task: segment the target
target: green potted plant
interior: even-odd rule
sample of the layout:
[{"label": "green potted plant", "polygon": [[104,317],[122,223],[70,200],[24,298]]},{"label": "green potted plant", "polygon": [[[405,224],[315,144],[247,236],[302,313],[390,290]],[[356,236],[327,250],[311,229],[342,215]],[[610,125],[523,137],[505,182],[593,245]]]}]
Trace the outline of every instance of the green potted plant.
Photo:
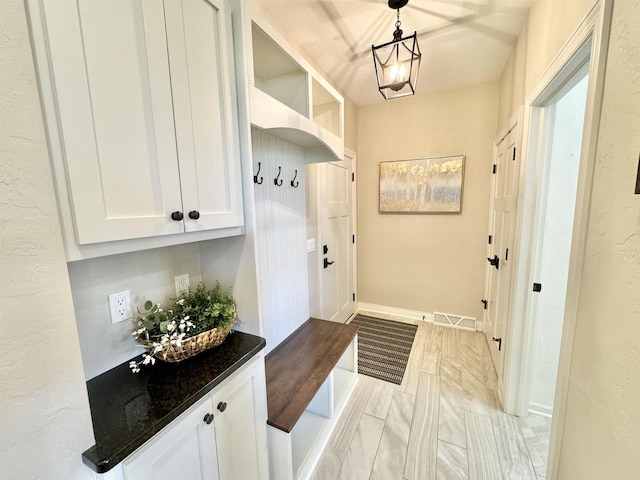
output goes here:
[{"label": "green potted plant", "polygon": [[169,362],[178,362],[221,344],[230,332],[237,317],[235,301],[229,290],[224,290],[218,281],[213,289],[207,289],[203,283],[199,283],[195,289],[190,288],[172,300],[166,308],[149,300],[146,301],[142,310],[138,309],[138,315],[136,319],[136,328],[133,333],[139,344],[147,350],[140,362],[132,361],[128,364],[134,373],[140,372],[140,365],[154,364],[156,358]]}]

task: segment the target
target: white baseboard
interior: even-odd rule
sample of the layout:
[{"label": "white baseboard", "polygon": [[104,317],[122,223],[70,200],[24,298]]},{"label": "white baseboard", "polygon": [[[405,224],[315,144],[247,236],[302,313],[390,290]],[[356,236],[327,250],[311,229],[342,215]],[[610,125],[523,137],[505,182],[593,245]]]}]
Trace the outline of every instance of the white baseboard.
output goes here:
[{"label": "white baseboard", "polygon": [[553,406],[551,406],[534,402],[529,402],[528,412],[532,414],[538,415],[550,418],[552,418]]},{"label": "white baseboard", "polygon": [[[434,323],[434,313],[424,312],[394,307],[363,302],[359,302],[357,306],[357,314],[368,315],[380,318],[415,324],[419,322]],[[474,319],[476,323],[476,331],[482,331],[483,326],[482,321],[478,321]],[[465,330],[471,329],[452,325],[437,324],[451,328],[455,328]]]},{"label": "white baseboard", "polygon": [[381,318],[409,323],[422,322],[433,323],[433,314],[431,313],[417,311],[381,305],[359,302],[358,305],[358,313],[364,315],[369,315]]}]

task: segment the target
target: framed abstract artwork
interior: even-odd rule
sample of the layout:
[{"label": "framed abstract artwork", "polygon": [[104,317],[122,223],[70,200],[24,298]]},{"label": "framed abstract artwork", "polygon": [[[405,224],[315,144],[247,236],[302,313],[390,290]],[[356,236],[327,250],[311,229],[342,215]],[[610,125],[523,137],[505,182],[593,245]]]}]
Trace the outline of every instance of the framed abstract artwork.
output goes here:
[{"label": "framed abstract artwork", "polygon": [[461,213],[465,159],[465,155],[408,160],[381,162],[379,168],[379,213]]},{"label": "framed abstract artwork", "polygon": [[638,155],[638,174],[636,178],[636,195],[640,195],[640,155]]}]

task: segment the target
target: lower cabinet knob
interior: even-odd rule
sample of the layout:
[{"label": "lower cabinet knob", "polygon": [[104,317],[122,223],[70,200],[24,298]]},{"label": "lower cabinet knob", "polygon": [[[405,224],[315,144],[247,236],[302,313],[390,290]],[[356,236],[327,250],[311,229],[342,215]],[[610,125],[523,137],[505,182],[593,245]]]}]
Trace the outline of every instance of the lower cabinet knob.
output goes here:
[{"label": "lower cabinet knob", "polygon": [[207,413],[204,417],[203,421],[208,425],[212,423],[214,419],[214,415],[213,414]]},{"label": "lower cabinet knob", "polygon": [[227,407],[227,403],[225,402],[219,402],[219,405],[218,403],[217,407],[220,412],[224,412],[225,411]]},{"label": "lower cabinet knob", "polygon": [[190,219],[196,220],[199,219],[200,215],[200,213],[196,210],[192,210],[194,211],[190,211],[188,215]]},{"label": "lower cabinet knob", "polygon": [[172,220],[177,221],[182,221],[184,217],[182,212],[180,211],[174,211],[176,212],[172,212],[171,216]]}]

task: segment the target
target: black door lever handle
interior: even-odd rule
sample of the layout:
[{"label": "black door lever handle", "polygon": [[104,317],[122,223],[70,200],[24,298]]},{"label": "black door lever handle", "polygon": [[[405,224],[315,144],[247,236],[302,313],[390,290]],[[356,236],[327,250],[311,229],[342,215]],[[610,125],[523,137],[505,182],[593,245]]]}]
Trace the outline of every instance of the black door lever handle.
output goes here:
[{"label": "black door lever handle", "polygon": [[331,261],[330,261],[326,258],[324,258],[323,267],[324,269],[328,268],[328,266],[333,264],[335,262]]},{"label": "black door lever handle", "polygon": [[496,255],[495,254],[493,259],[489,258],[487,258],[487,259],[490,264],[491,265],[496,267],[496,269],[499,269],[499,257]]}]

